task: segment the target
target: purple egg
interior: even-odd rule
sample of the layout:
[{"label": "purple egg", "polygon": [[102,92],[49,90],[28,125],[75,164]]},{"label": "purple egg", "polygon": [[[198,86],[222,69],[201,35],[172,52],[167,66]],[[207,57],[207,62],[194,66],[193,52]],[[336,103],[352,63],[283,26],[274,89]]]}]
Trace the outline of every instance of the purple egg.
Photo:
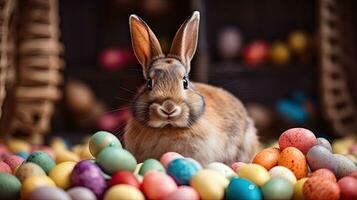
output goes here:
[{"label": "purple egg", "polygon": [[102,174],[101,170],[97,165],[92,162],[88,160],[84,160],[77,163],[72,172],[71,181],[72,179],[72,184],[75,186],[81,186],[85,187],[89,189],[100,199],[102,196],[106,188],[106,182]]}]

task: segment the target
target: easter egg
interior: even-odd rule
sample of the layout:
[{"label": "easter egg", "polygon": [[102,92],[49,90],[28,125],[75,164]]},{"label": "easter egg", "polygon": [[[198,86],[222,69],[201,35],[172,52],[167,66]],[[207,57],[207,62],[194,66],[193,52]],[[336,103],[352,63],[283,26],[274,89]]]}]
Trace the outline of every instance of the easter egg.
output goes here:
[{"label": "easter egg", "polygon": [[96,161],[104,171],[105,172],[109,174],[112,174],[118,171],[129,171],[133,172],[135,169],[137,164],[136,160],[131,153],[124,149],[116,147],[107,147],[101,151],[96,157]]},{"label": "easter egg", "polygon": [[85,187],[72,187],[74,188],[70,188],[67,192],[69,196],[70,196],[72,200],[97,200],[96,196],[94,195],[92,191]]},{"label": "easter egg", "polygon": [[336,176],[339,178],[341,178],[350,174],[354,171],[357,170],[357,166],[350,160],[344,156],[339,154],[334,154],[334,157],[337,162],[338,167],[337,168]]},{"label": "easter egg", "polygon": [[47,153],[40,151],[36,151],[32,153],[31,153],[26,162],[31,162],[36,164],[40,166],[46,173],[47,174],[49,173],[51,169],[55,166],[55,162],[54,161]]},{"label": "easter egg", "polygon": [[12,139],[8,141],[7,144],[8,149],[13,153],[24,152],[29,152],[31,147],[30,148],[30,144],[23,140],[16,139]]},{"label": "easter egg", "polygon": [[91,190],[95,194],[97,198],[101,198],[101,197],[104,192],[106,188],[106,182],[99,167],[90,161],[89,160],[85,160],[77,163],[73,169],[71,176],[72,185],[75,186],[82,186],[87,188]]},{"label": "easter egg", "polygon": [[288,147],[294,147],[298,149],[303,153],[306,154],[309,150],[311,148],[317,144],[317,140],[314,134],[314,133],[307,129],[301,128],[291,128],[282,133],[280,137],[279,138],[279,146],[281,150],[283,150]]},{"label": "easter egg", "polygon": [[55,152],[52,148],[46,146],[42,146],[42,147],[33,148],[31,152],[31,153],[35,151],[41,151],[47,153],[54,161],[56,157]]},{"label": "easter egg", "polygon": [[332,180],[330,181],[337,182],[336,177],[333,172],[327,169],[323,168],[321,169],[319,169],[315,171],[311,174],[311,177],[318,177],[323,178],[327,180]]},{"label": "easter egg", "polygon": [[308,171],[307,164],[304,154],[301,151],[294,147],[286,147],[281,153],[278,161],[278,165],[284,166],[292,171],[297,179],[298,179],[302,178],[306,176]]},{"label": "easter egg", "polygon": [[16,155],[24,159],[27,159],[29,155],[27,152],[22,152],[24,151],[16,153]]},{"label": "easter egg", "polygon": [[259,200],[263,199],[262,194],[258,186],[252,182],[246,179],[242,178],[232,178],[226,190],[226,199],[229,200],[243,200],[247,199],[252,200]]},{"label": "easter egg", "polygon": [[130,185],[119,184],[112,187],[108,190],[106,192],[104,196],[104,200],[145,200],[145,198],[141,191],[137,188]]},{"label": "easter egg", "polygon": [[190,162],[199,170],[201,170],[202,169],[202,165],[197,161],[194,159],[190,157],[185,157],[186,160]]},{"label": "easter egg", "polygon": [[75,162],[67,161],[65,162],[63,162],[57,165],[50,171],[49,176],[55,183],[57,186],[63,189],[66,189],[70,187],[71,185],[71,174],[76,164]]},{"label": "easter egg", "polygon": [[270,56],[273,63],[277,65],[283,65],[287,63],[289,61],[290,57],[290,52],[288,48],[284,43],[280,42],[275,42],[271,45],[270,52]]},{"label": "easter egg", "polygon": [[237,29],[233,27],[226,27],[218,34],[217,46],[219,53],[223,58],[232,58],[236,57],[241,48],[242,44],[242,38],[241,34],[238,29]]},{"label": "easter egg", "polygon": [[80,159],[78,155],[70,151],[66,150],[58,150],[60,151],[56,151],[56,163],[60,163],[68,161],[73,162],[78,162]]},{"label": "easter egg", "polygon": [[327,139],[320,137],[318,138],[317,139],[317,144],[322,146],[324,147],[331,152],[332,152],[332,147],[330,143]]},{"label": "easter egg", "polygon": [[308,179],[303,186],[303,190],[304,198],[306,200],[327,200],[325,199],[334,200],[338,200],[340,196],[340,191],[339,187],[337,183],[327,179],[325,179],[318,177],[310,177],[312,178],[308,178]]},{"label": "easter egg", "polygon": [[155,170],[163,172],[165,172],[165,169],[158,160],[154,159],[148,159],[144,161],[139,171],[140,176],[141,175],[146,175],[144,174],[150,170]]},{"label": "easter egg", "polygon": [[288,38],[289,46],[294,52],[300,53],[306,48],[308,44],[308,40],[306,34],[300,31],[295,31],[290,33]]},{"label": "easter egg", "polygon": [[140,184],[139,182],[133,173],[126,171],[118,171],[112,176],[108,183],[108,186],[111,187],[118,184],[124,184],[133,186],[139,189],[140,188]]},{"label": "easter egg", "polygon": [[199,195],[192,187],[186,186],[179,186],[178,189],[164,197],[163,200],[195,200],[199,200]]},{"label": "easter egg", "polygon": [[232,164],[231,167],[233,170],[234,171],[237,173],[238,173],[241,167],[247,164],[243,162],[236,162]]},{"label": "easter egg", "polygon": [[89,150],[89,146],[88,145],[84,145],[79,151],[79,155],[82,160],[89,159],[94,159],[94,158],[90,152]]},{"label": "easter egg", "polygon": [[53,187],[49,187],[43,186],[44,187],[39,187],[33,190],[29,196],[28,200],[50,200],[48,199],[55,200],[71,200],[70,196],[64,191],[61,189]]},{"label": "easter egg", "polygon": [[20,195],[21,184],[19,180],[14,176],[7,173],[0,172],[0,199],[13,200],[19,199]]},{"label": "easter egg", "polygon": [[9,173],[7,174],[12,174],[12,171],[9,165],[4,162],[0,162],[0,172]]},{"label": "easter egg", "polygon": [[34,163],[29,162],[27,163],[23,163],[17,170],[15,174],[18,179],[22,182],[29,177],[34,176],[46,176],[46,174],[44,170],[41,167]]},{"label": "easter egg", "polygon": [[256,185],[261,186],[265,184],[270,178],[270,176],[268,172],[264,167],[257,164],[249,164],[242,166],[238,173],[238,175],[240,178],[244,178],[249,180],[255,183]]},{"label": "easter egg", "polygon": [[176,159],[177,158],[182,158],[184,157],[180,154],[175,152],[168,152],[164,154],[163,154],[160,159],[161,164],[166,168],[167,168],[167,166],[171,161]]},{"label": "easter egg", "polygon": [[269,173],[271,178],[278,177],[282,177],[288,180],[293,184],[297,183],[296,182],[296,178],[293,172],[287,168],[282,166],[275,166],[269,170]]},{"label": "easter egg", "polygon": [[118,138],[112,134],[108,132],[104,131],[98,131],[90,138],[89,143],[89,149],[91,153],[95,158],[99,152],[106,147],[115,147],[122,148],[122,146]]},{"label": "easter egg", "polygon": [[209,169],[216,171],[225,177],[229,179],[232,177],[236,176],[236,174],[231,168],[224,164],[219,162],[214,162],[209,164],[208,164],[206,168]]},{"label": "easter egg", "polygon": [[190,185],[199,193],[200,199],[205,200],[209,200],[222,199],[224,196],[225,189],[228,185],[229,183],[228,179],[227,179],[219,173],[215,171],[208,169],[204,169],[197,172],[192,178],[190,182]]},{"label": "easter egg", "polygon": [[198,170],[196,166],[191,162],[184,158],[178,158],[170,162],[167,168],[167,173],[172,177],[178,185],[188,185],[192,177],[196,174]]},{"label": "easter egg", "polygon": [[352,177],[349,177],[348,176],[341,178],[338,182],[339,188],[340,186],[340,199],[343,200],[357,199],[357,180]]},{"label": "easter egg", "polygon": [[261,189],[264,197],[264,199],[270,200],[268,199],[281,200],[290,200],[293,195],[293,183],[290,181],[282,177],[273,177],[263,185]]},{"label": "easter egg", "polygon": [[177,189],[177,186],[174,180],[169,176],[162,172],[161,172],[153,170],[148,172],[147,172],[144,177],[142,185],[142,188],[144,192],[149,199],[159,199],[163,198]]},{"label": "easter egg", "polygon": [[254,156],[253,163],[259,164],[260,165],[264,167],[268,170],[277,165],[280,153],[280,149],[275,147],[272,147],[264,149]]},{"label": "easter egg", "polygon": [[243,53],[244,62],[249,65],[252,66],[260,65],[260,64],[264,63],[268,55],[268,45],[265,41],[259,40],[257,40],[250,43],[244,48]]},{"label": "easter egg", "polygon": [[14,170],[24,162],[24,159],[21,157],[14,155],[8,155],[10,156],[6,156],[3,161],[10,166],[11,170],[14,172],[16,171]]},{"label": "easter egg", "polygon": [[54,187],[55,187],[55,184],[49,177],[45,176],[32,176],[27,178],[23,181],[23,182],[21,190],[21,196],[23,199],[27,199],[32,192],[37,188],[45,186]]},{"label": "easter egg", "polygon": [[325,168],[330,170],[335,173],[337,170],[338,165],[337,161],[329,150],[324,147],[320,145],[316,145],[309,150],[306,156],[309,166],[310,167],[312,171],[314,171],[318,169]]},{"label": "easter egg", "polygon": [[304,200],[303,190],[303,186],[305,182],[306,182],[308,178],[304,177],[306,178],[303,178],[297,181],[294,186],[294,191],[293,200]]}]

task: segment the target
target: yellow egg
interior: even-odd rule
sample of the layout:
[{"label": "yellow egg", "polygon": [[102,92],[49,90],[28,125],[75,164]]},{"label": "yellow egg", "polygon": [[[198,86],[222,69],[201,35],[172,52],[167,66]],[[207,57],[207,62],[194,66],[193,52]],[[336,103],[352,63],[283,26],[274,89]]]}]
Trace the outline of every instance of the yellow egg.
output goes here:
[{"label": "yellow egg", "polygon": [[214,200],[223,199],[225,190],[229,183],[228,179],[227,179],[222,175],[215,171],[207,169],[203,169],[205,170],[200,170],[191,180],[190,185],[198,192],[201,199],[204,200]]},{"label": "yellow egg", "polygon": [[62,162],[69,161],[78,162],[80,159],[78,155],[70,151],[66,150],[59,150],[61,151],[56,151],[56,163],[60,163]]},{"label": "yellow egg", "polygon": [[15,153],[20,152],[29,152],[31,147],[30,148],[30,144],[23,140],[16,139],[12,139],[8,141],[7,146],[11,152]]},{"label": "yellow egg", "polygon": [[58,137],[56,137],[53,139],[52,140],[50,144],[51,148],[55,151],[58,151],[67,149],[67,147],[63,139]]},{"label": "yellow egg", "polygon": [[346,137],[346,138],[335,140],[332,144],[332,148],[334,153],[337,154],[348,154],[349,150],[349,149],[354,143],[354,138],[352,137]]},{"label": "yellow egg", "polygon": [[261,186],[265,184],[270,178],[270,174],[268,172],[263,166],[256,164],[248,164],[241,167],[238,173],[238,176],[242,178],[245,178],[253,182],[259,186]]},{"label": "yellow egg", "polygon": [[303,178],[297,181],[294,186],[294,191],[293,200],[304,200],[303,190],[303,186],[305,182],[306,182],[308,178],[304,177],[306,178]]},{"label": "yellow egg", "polygon": [[271,45],[270,55],[272,60],[275,64],[280,65],[286,64],[289,61],[290,57],[290,52],[288,48],[284,43],[280,42],[276,42]]},{"label": "yellow egg", "polygon": [[89,150],[89,146],[87,145],[83,145],[79,153],[80,158],[83,160],[94,159],[94,158],[90,152]]},{"label": "yellow egg", "polygon": [[50,171],[49,176],[55,183],[57,186],[63,189],[66,189],[70,187],[71,185],[71,175],[72,171],[76,164],[76,162],[68,161],[64,162],[63,162],[57,165]]},{"label": "yellow egg", "polygon": [[71,147],[71,151],[78,155],[79,155],[82,149],[82,145],[73,145],[75,146]]},{"label": "yellow egg", "polygon": [[135,171],[134,169],[134,174],[137,175],[138,174],[140,169],[143,164],[144,163],[138,163],[136,166]]},{"label": "yellow egg", "polygon": [[130,185],[120,184],[119,184],[112,187],[108,190],[107,191],[104,196],[104,200],[144,200],[145,198],[142,192],[138,189],[137,188]]},{"label": "yellow egg", "polygon": [[32,176],[26,179],[25,179],[22,185],[21,191],[21,195],[22,199],[27,199],[33,190],[39,187],[44,186],[55,187],[55,184],[49,177],[45,176]]}]

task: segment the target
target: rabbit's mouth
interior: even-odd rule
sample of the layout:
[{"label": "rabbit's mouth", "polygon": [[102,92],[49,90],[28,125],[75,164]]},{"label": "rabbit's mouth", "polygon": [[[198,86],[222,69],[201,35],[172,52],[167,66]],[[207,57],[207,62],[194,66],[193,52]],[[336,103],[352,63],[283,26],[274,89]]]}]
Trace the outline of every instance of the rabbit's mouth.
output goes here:
[{"label": "rabbit's mouth", "polygon": [[151,127],[157,128],[172,127],[186,127],[188,126],[188,122],[187,118],[188,114],[184,114],[188,112],[187,108],[177,105],[168,110],[169,109],[163,109],[163,108],[160,104],[154,103],[150,105],[149,112],[149,119],[147,124]]}]

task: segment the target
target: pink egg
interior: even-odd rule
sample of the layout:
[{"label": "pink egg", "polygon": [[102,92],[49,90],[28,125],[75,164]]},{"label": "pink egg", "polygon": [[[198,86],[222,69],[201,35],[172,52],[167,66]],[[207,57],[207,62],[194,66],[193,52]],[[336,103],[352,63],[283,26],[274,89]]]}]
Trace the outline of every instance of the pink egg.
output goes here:
[{"label": "pink egg", "polygon": [[184,157],[180,154],[175,152],[168,152],[164,154],[163,154],[160,159],[161,164],[166,168],[167,168],[167,165],[173,160],[178,158],[182,158]]},{"label": "pink egg", "polygon": [[12,170],[13,171],[24,162],[24,159],[22,157],[14,155],[8,155],[10,156],[6,156],[4,159],[4,162],[9,165]]},{"label": "pink egg", "polygon": [[305,154],[307,153],[309,149],[317,144],[317,140],[314,134],[314,133],[307,129],[303,128],[291,128],[282,133],[280,137],[279,138],[279,146],[281,150],[283,150],[288,147],[294,147],[298,149]]},{"label": "pink egg", "polygon": [[352,177],[350,177],[346,176],[338,181],[338,184],[340,188],[340,199],[342,200],[357,199],[357,180]]},{"label": "pink egg", "polygon": [[144,192],[149,199],[161,199],[165,197],[176,190],[177,190],[177,186],[175,182],[171,177],[166,174],[162,172],[151,170],[145,174],[142,186],[142,188]]},{"label": "pink egg", "polygon": [[232,164],[231,167],[233,170],[233,171],[238,172],[241,167],[247,164],[243,162],[236,162]]},{"label": "pink egg", "polygon": [[186,186],[179,186],[177,190],[171,193],[162,199],[165,200],[199,200],[199,195],[196,190],[195,191],[192,187]]},{"label": "pink egg", "polygon": [[12,171],[9,165],[4,162],[0,162],[0,172],[2,172],[12,174]]},{"label": "pink egg", "polygon": [[2,156],[9,153],[8,148],[7,150],[6,146],[2,145],[0,145],[0,156]]}]

